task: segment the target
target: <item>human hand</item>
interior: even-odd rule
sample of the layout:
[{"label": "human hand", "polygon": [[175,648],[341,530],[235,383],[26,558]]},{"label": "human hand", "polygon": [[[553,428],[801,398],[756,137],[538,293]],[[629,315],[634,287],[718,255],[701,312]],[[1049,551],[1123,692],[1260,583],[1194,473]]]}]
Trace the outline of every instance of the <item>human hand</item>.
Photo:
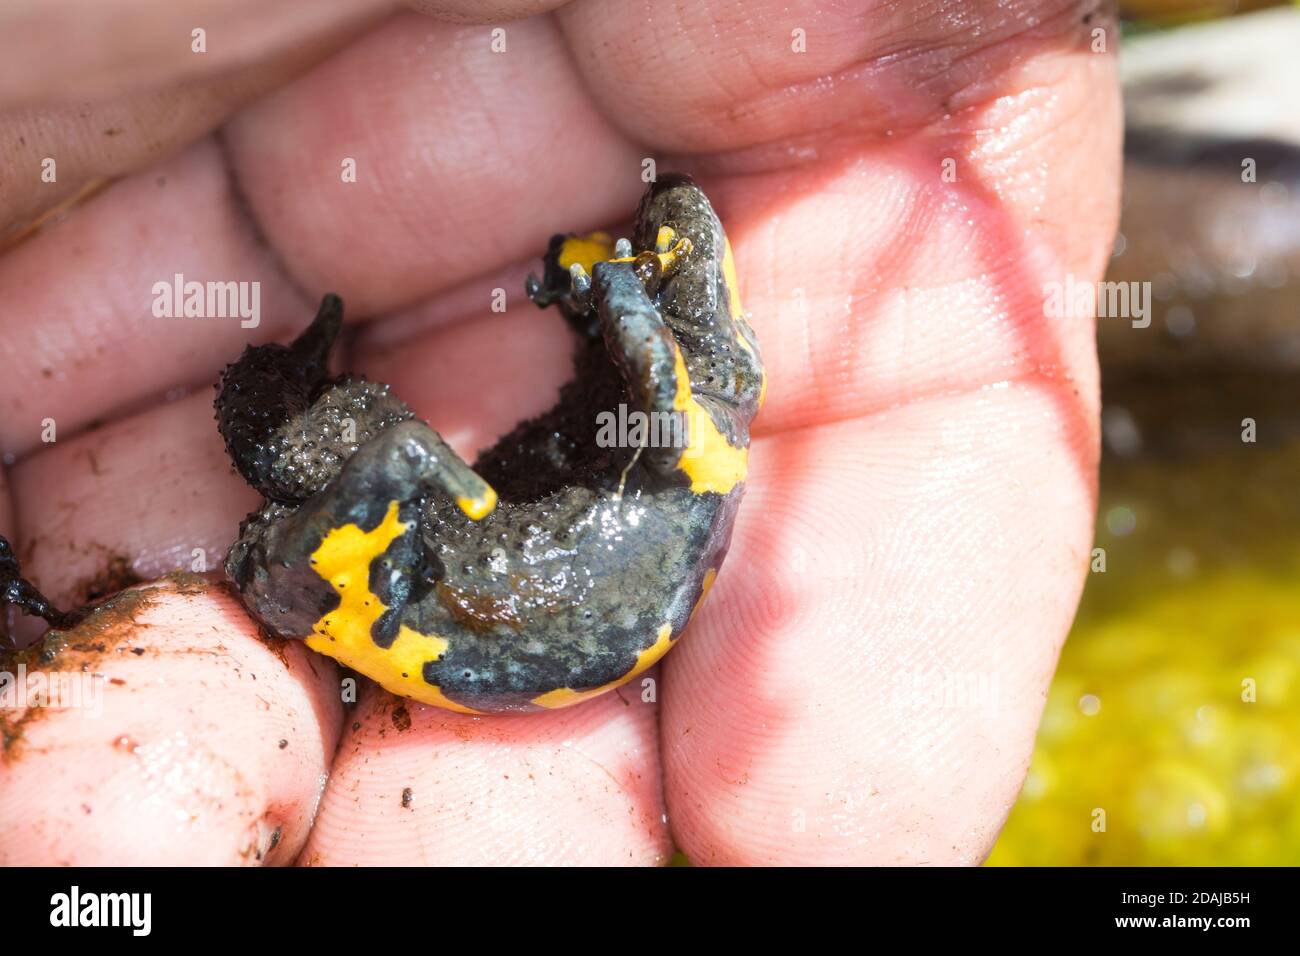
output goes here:
[{"label": "human hand", "polygon": [[[504,26],[505,52],[493,52],[492,23],[455,26],[409,11],[362,30],[387,4],[224,4],[206,55],[191,54],[191,28],[218,8],[133,1],[159,29],[93,61],[70,39],[60,61],[36,43],[0,60],[58,80],[60,96],[105,93],[96,105],[36,111],[23,87],[10,94],[0,224],[16,225],[108,178],[120,177],[0,256],[1,425],[11,512],[0,519],[35,581],[66,604],[120,555],[142,579],[220,559],[256,496],[231,469],[212,421],[211,382],[247,343],[291,336],[327,289],[340,293],[359,328],[344,366],[385,382],[468,457],[518,420],[547,408],[569,371],[570,343],[558,317],[527,302],[521,281],[552,232],[618,225],[638,199],[643,158],[697,175],[726,225],[769,375],[768,402],[755,423],[748,491],[719,582],[643,702],[639,684],[557,713],[476,719],[396,699],[368,684],[345,715],[335,665],[294,643],[265,642],[227,590],[188,579],[128,593],[51,666],[105,675],[102,717],[54,709],[6,719],[0,786],[0,863],[663,863],[676,843],[694,863],[957,863],[983,859],[1019,789],[1049,679],[1079,596],[1093,529],[1098,397],[1091,322],[1044,318],[1043,285],[1100,278],[1117,216],[1120,122],[1113,56],[1091,52],[1094,28],[1116,28],[1089,3],[804,5],[578,3]],[[261,321],[154,318],[152,286],[181,273],[188,280],[259,281]],[[549,3],[475,4],[481,18],[534,11]],[[65,13],[39,11],[54,36],[75,37]],[[508,311],[489,310],[494,288],[507,289]],[[40,180],[45,157],[57,160],[57,182]]]}]

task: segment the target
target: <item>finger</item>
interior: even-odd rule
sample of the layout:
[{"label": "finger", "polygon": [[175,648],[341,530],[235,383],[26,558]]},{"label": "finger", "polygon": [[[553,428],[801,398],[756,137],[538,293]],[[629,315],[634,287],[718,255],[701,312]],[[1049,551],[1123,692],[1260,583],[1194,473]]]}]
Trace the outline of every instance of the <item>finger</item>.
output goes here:
[{"label": "finger", "polygon": [[[640,156],[596,115],[578,81],[554,25],[545,17],[510,26],[504,52],[493,52],[491,32],[479,27],[452,27],[410,13],[393,20],[231,124],[228,139],[236,173],[259,223],[303,288],[334,288],[357,316],[392,309],[536,253],[555,230],[584,229],[624,214],[636,202]],[[582,147],[560,148],[576,135]]]},{"label": "finger", "polygon": [[404,0],[407,6],[414,10],[451,22],[468,23],[500,23],[529,17],[561,6],[566,0]]},{"label": "finger", "polygon": [[657,745],[654,705],[643,703],[632,685],[584,704],[551,713],[482,719],[460,715],[400,699],[371,687],[360,701],[337,754],[320,813],[301,861],[308,865],[647,865],[667,862],[670,848],[655,757]]},{"label": "finger", "polygon": [[803,162],[838,138],[902,135],[1005,93],[1005,74],[1024,50],[1073,52],[1083,16],[1095,16],[1090,5],[1064,0],[1024,0],[967,10],[965,5],[941,3],[922,8],[896,0],[830,5],[808,3],[686,4],[648,7],[632,0],[580,0],[561,9],[557,14],[584,78],[606,117],[631,138],[677,153],[739,153],[755,164],[785,167]]},{"label": "finger", "polygon": [[[345,44],[365,21],[341,21],[319,35],[308,33],[290,48],[217,76],[199,76],[88,103],[11,106],[0,113],[0,124],[8,133],[0,140],[0,161],[8,171],[0,181],[0,250],[13,243],[65,204],[113,179],[159,161],[216,127],[240,106],[278,87]],[[29,49],[42,49],[48,42],[31,44]]]},{"label": "finger", "polygon": [[[1078,250],[1046,239],[1025,250],[1017,233],[1020,223],[1036,217],[1043,228],[1100,235],[1108,226],[1107,214],[1078,212],[1064,195],[1024,211],[975,184],[942,185],[935,173],[950,152],[969,170],[979,157],[961,154],[948,136],[887,150],[871,147],[815,168],[760,175],[709,179],[732,232],[743,303],[752,312],[769,379],[767,401],[752,430],[759,435],[873,414],[913,401],[974,389],[995,381],[1049,376],[1063,383],[1089,379],[1092,344],[1091,324],[1082,321],[1042,331],[1042,283],[1049,274],[1093,274],[1105,253],[1100,245]],[[1081,159],[1055,159],[1053,179],[1076,177],[1081,189],[1107,189],[1101,168],[1085,169]],[[1035,274],[1027,286],[1022,261],[1040,256],[1046,271]],[[1023,161],[1045,157],[1046,149],[1028,147]]]},{"label": "finger", "polygon": [[0,765],[0,863],[7,865],[218,865],[292,862],[304,842],[337,735],[339,704],[327,678],[333,668],[297,644],[266,645],[229,594],[194,581],[179,581],[126,592],[69,635],[69,642],[48,661],[35,654],[5,665],[25,689],[38,690],[37,679],[60,691],[40,706],[6,706],[0,713],[4,731]]},{"label": "finger", "polygon": [[[663,735],[667,800],[677,842],[699,862],[973,862],[986,853],[1023,776],[1046,683],[1077,598],[1090,538],[1096,440],[1096,376],[1089,321],[1044,318],[1044,283],[1099,277],[1117,207],[1118,112],[1109,59],[1031,33],[998,45],[1006,64],[996,72],[1005,94],[897,137],[826,139],[778,177],[748,174],[722,186],[729,206],[780,226],[756,237],[738,227],[737,258],[748,307],[771,367],[766,435],[754,448],[749,501],[738,520],[735,549],[692,633],[666,665]],[[912,688],[943,681],[983,683],[985,697],[954,709],[917,703]],[[897,56],[898,84],[924,86],[909,57]],[[811,247],[840,268],[818,268],[796,250]],[[942,159],[956,157],[957,180],[943,183]],[[799,291],[811,289],[805,318],[797,320]]]},{"label": "finger", "polygon": [[693,629],[666,665],[662,731],[666,792],[675,840],[693,862],[704,864],[949,864],[978,862],[990,846],[1021,784],[1046,686],[1080,591],[1091,529],[1093,433],[1072,431],[1062,420],[1052,388],[1020,383],[1005,391],[933,399],[869,419],[782,433],[756,443],[746,511],[737,524],[732,553]]},{"label": "finger", "polygon": [[14,523],[11,502],[11,492],[9,486],[9,477],[7,468],[0,467],[0,535],[9,539],[11,543],[17,539],[16,527]]},{"label": "finger", "polygon": [[[56,437],[69,438],[93,421],[119,416],[180,386],[208,388],[223,365],[235,358],[246,344],[280,335],[310,313],[239,208],[216,144],[206,140],[160,167],[122,181],[0,259],[0,286],[7,292],[0,302],[0,359],[8,371],[0,380],[0,446],[9,454],[22,454],[37,446],[53,424]],[[178,274],[187,282],[241,282],[257,295],[257,317],[184,317],[184,295],[174,305],[172,318],[155,316],[159,283],[172,288]]]},{"label": "finger", "polygon": [[53,5],[34,0],[15,0],[0,9],[0,35],[5,38],[5,54],[0,60],[0,108],[23,104],[99,100],[244,67],[347,26],[353,26],[393,7],[391,0],[281,0],[269,4],[260,0],[187,0],[173,3],[156,0],[119,0],[109,6],[93,0],[73,0]]},{"label": "finger", "polygon": [[[522,421],[543,413],[555,404],[560,386],[573,376],[573,343],[568,328],[555,310],[539,311],[529,302],[500,313],[485,312],[473,318],[444,325],[431,332],[388,340],[362,335],[356,345],[353,367],[373,380],[391,383],[406,402],[431,424],[467,461]],[[390,323],[380,321],[378,331]]]},{"label": "finger", "polygon": [[[241,518],[259,505],[258,496],[232,468],[214,424],[210,395],[201,393],[127,417],[75,437],[50,444],[12,468],[10,481],[21,519],[14,532],[25,571],[58,606],[73,607],[135,581],[150,580],[175,570],[202,572],[220,567]],[[22,632],[35,637],[37,622],[33,621]]]}]

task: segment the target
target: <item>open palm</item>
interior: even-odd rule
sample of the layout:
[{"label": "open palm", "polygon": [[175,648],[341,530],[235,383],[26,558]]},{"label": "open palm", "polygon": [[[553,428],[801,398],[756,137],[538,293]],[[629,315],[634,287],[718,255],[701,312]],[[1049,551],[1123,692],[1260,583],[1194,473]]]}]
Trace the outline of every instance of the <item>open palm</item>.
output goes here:
[{"label": "open palm", "polygon": [[[341,705],[338,668],[296,643],[267,642],[225,588],[178,577],[123,596],[50,665],[104,674],[103,716],[55,710],[7,719],[0,788],[0,863],[656,863],[678,845],[694,863],[978,863],[1019,790],[1047,686],[1086,571],[1095,494],[1097,377],[1090,320],[1044,318],[1044,284],[1100,278],[1118,209],[1119,115],[1113,56],[1095,51],[1095,29],[1115,30],[1089,2],[696,3],[420,3],[391,17],[388,3],[129,3],[149,14],[120,53],[53,63],[38,43],[5,56],[15,76],[43,77],[62,103],[94,93],[94,106],[37,104],[38,90],[14,84],[0,119],[0,227],[15,228],[103,180],[112,181],[0,255],[0,438],[8,455],[0,524],[46,592],[74,603],[119,556],[143,579],[219,561],[256,496],[231,469],[213,423],[211,382],[247,343],[291,336],[327,289],[343,296],[354,332],[344,366],[387,383],[466,457],[550,403],[569,372],[570,340],[560,318],[527,302],[522,282],[552,232],[626,227],[646,166],[694,173],[715,204],[735,248],[741,289],[770,372],[767,402],[755,425],[749,484],[727,563],[681,646],[643,682],[557,713],[477,719],[400,700],[364,682],[355,708]],[[174,278],[260,282],[262,321],[154,317],[152,287]],[[191,28],[207,16],[209,53],[191,53]],[[466,7],[479,19],[541,13],[505,23],[453,23]],[[42,182],[42,160],[53,157],[59,178]]]}]

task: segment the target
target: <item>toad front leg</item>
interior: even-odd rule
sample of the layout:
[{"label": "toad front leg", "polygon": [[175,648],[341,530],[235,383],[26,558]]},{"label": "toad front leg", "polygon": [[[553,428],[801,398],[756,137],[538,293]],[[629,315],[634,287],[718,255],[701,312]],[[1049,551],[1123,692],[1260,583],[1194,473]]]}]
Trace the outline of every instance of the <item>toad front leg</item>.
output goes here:
[{"label": "toad front leg", "polygon": [[32,583],[22,576],[19,562],[8,540],[0,535],[0,611],[5,604],[11,604],[25,614],[42,618],[52,629],[65,630],[72,628],[85,617],[90,609],[84,608],[68,612],[59,611]]}]

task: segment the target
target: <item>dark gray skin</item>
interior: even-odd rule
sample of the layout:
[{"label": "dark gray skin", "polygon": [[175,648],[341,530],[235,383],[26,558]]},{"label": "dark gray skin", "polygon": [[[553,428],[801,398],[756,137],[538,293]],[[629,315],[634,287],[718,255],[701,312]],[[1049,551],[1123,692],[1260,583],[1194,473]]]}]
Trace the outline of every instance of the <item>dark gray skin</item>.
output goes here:
[{"label": "dark gray skin", "polygon": [[[225,566],[247,608],[268,630],[283,637],[302,638],[339,606],[340,594],[310,566],[329,532],[350,525],[369,532],[380,524],[393,501],[408,529],[369,565],[370,589],[388,609],[369,632],[377,647],[390,647],[401,626],[448,641],[444,654],[422,663],[422,679],[453,703],[482,713],[537,710],[536,698],[554,691],[594,689],[626,677],[666,628],[675,641],[726,554],[744,481],[723,492],[694,489],[679,447],[600,447],[597,413],[619,408],[669,414],[685,427],[676,372],[679,348],[695,400],[729,446],[745,449],[764,379],[752,330],[733,315],[723,270],[724,234],[704,193],[687,177],[672,175],[649,187],[637,212],[633,261],[596,263],[591,275],[569,272],[559,263],[566,236],[553,239],[541,281],[530,279],[528,292],[540,306],[556,303],[578,335],[575,377],[552,410],[515,428],[468,466],[383,385],[327,376],[327,355],[341,323],[341,301],[327,295],[316,319],[292,346],[251,347],[224,374],[216,404],[221,431],[236,467],[269,500],[244,522]],[[661,225],[690,240],[690,250],[666,268],[653,250]],[[456,501],[492,494],[500,496],[494,512],[473,521]]]}]

